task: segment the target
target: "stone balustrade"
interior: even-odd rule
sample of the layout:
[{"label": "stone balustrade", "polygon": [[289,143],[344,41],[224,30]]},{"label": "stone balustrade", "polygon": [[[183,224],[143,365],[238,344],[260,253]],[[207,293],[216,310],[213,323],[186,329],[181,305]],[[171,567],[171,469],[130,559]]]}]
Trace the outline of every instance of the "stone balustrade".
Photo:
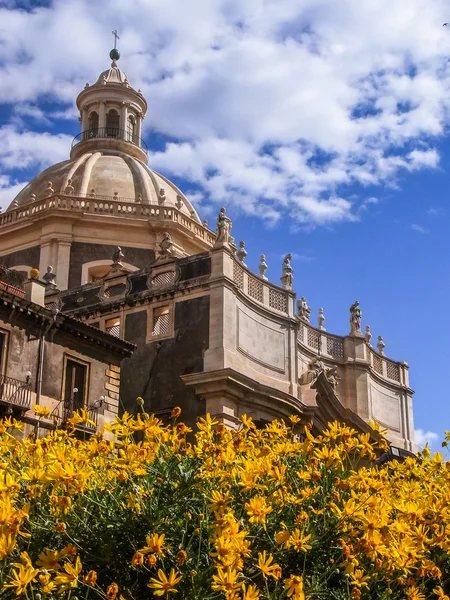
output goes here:
[{"label": "stone balustrade", "polygon": [[0,228],[21,220],[32,218],[51,210],[66,211],[73,213],[81,213],[116,216],[135,219],[171,221],[177,223],[213,247],[215,240],[215,235],[200,223],[186,215],[172,205],[150,204],[140,204],[129,198],[113,197],[96,195],[91,197],[79,197],[72,195],[52,195],[52,196],[32,202],[22,207],[10,210],[0,215]]},{"label": "stone balustrade", "polygon": [[[345,339],[355,339],[350,337],[345,338],[340,336],[333,335],[323,331],[304,322],[300,322],[299,326],[298,339],[299,344],[306,347],[313,352],[336,362],[345,362],[346,358],[345,345]],[[408,366],[403,362],[397,362],[389,359],[377,352],[364,341],[365,353],[365,358],[375,373],[383,378],[402,385],[409,385],[408,376]]]},{"label": "stone balustrade", "polygon": [[251,272],[247,267],[237,260],[233,258],[233,280],[238,289],[248,297],[271,311],[284,314],[286,316],[293,316],[293,293],[272,284]]}]

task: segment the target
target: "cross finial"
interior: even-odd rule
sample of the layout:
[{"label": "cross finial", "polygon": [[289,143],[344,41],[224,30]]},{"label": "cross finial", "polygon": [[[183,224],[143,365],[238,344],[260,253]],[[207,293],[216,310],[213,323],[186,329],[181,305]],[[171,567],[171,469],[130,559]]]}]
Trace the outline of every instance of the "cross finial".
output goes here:
[{"label": "cross finial", "polygon": [[117,30],[113,30],[112,33],[114,37],[114,49],[116,49],[117,41],[120,38],[118,34]]}]

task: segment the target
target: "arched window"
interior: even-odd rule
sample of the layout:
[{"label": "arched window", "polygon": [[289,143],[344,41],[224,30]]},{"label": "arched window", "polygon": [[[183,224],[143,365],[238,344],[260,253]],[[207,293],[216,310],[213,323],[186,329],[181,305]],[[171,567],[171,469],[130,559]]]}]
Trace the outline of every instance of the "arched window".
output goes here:
[{"label": "arched window", "polygon": [[131,142],[135,142],[135,121],[134,116],[130,115],[127,120],[127,140]]},{"label": "arched window", "polygon": [[88,123],[88,138],[97,137],[98,133],[99,117],[97,112],[94,111],[90,113]]},{"label": "arched window", "polygon": [[115,109],[110,109],[106,116],[106,137],[115,137],[113,138],[119,137],[119,114]]}]

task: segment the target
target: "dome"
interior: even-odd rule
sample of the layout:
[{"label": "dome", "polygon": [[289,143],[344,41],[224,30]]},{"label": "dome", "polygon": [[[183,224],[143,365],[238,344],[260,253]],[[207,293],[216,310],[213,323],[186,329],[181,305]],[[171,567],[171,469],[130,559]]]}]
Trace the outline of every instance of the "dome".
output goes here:
[{"label": "dome", "polygon": [[42,172],[29,183],[16,197],[8,208],[10,210],[44,198],[54,194],[64,194],[79,197],[92,197],[101,200],[114,200],[176,207],[184,214],[200,222],[199,216],[189,201],[177,187],[162,175],[154,171],[141,161],[123,152],[111,150],[107,152],[85,152],[75,159],[62,162],[52,166]]},{"label": "dome", "polygon": [[128,84],[128,79],[125,73],[119,69],[115,60],[113,60],[109,69],[102,72],[98,78],[96,84],[107,84],[111,83],[124,84]]}]

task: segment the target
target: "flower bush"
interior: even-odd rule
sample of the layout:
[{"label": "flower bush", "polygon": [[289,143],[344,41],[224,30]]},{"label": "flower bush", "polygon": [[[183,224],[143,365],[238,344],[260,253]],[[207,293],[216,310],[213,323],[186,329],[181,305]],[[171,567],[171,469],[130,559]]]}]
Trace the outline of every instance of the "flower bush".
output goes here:
[{"label": "flower bush", "polygon": [[126,600],[173,596],[197,600],[320,599],[450,599],[450,468],[439,453],[431,457],[427,447],[418,457],[374,466],[374,458],[388,446],[383,438],[374,445],[367,434],[358,433],[344,424],[332,423],[320,436],[313,436],[307,426],[300,437],[295,434],[298,418],[292,417],[289,424],[276,420],[260,430],[244,416],[241,431],[230,431],[207,416],[199,421],[196,434],[177,419],[180,410],[174,410],[173,424],[165,426],[153,416],[125,414],[110,427],[114,439],[108,442],[100,433],[86,440],[77,439],[73,427],[87,417],[78,413],[70,422],[72,431],[55,430],[45,438],[19,441],[12,435],[22,424],[10,419],[0,423],[0,598],[24,597],[35,600],[59,598]]}]

